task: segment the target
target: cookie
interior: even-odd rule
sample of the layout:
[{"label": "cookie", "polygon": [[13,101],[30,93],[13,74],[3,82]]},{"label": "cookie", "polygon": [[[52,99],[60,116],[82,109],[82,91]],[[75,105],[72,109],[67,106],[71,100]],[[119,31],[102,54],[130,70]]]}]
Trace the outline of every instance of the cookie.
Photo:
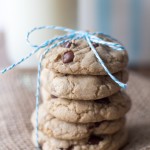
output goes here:
[{"label": "cookie", "polygon": [[[118,120],[110,121],[106,121],[93,123],[83,124],[71,123],[65,122],[54,117],[50,114],[48,113],[46,105],[47,105],[46,103],[39,106],[39,130],[49,137],[54,137],[59,139],[68,140],[79,140],[88,137],[92,134],[98,135],[101,134],[113,134],[120,130],[120,129],[124,127],[125,123],[125,118],[122,118]],[[31,120],[34,127],[35,129],[35,112],[34,112]]]},{"label": "cookie", "polygon": [[[71,41],[61,46],[57,47],[53,49],[47,54],[43,60],[42,64],[43,68],[51,69],[57,72],[64,74],[81,74],[88,75],[86,74],[93,75],[105,75],[107,74],[102,66],[98,61],[91,49],[85,40],[74,40],[76,41]],[[100,56],[111,73],[115,73],[120,71],[127,67],[128,60],[128,55],[126,50],[120,51],[115,50],[106,46],[95,43],[93,43],[93,45],[96,49]],[[112,42],[118,43],[119,42],[106,36],[102,34],[99,34],[99,37],[107,41]]]},{"label": "cookie", "polygon": [[[108,76],[99,76],[79,75],[65,75],[53,72],[54,71],[49,71],[49,77],[46,83],[44,81],[43,86],[49,94],[50,93],[55,96],[61,98],[71,99],[78,100],[92,100],[99,99],[110,96],[111,95],[119,91],[120,89],[120,87]],[[125,70],[114,74],[114,76],[120,80],[122,82],[126,83],[128,80],[128,72]],[[42,81],[44,80],[45,76],[41,76],[42,79],[43,77]],[[48,70],[44,69],[43,72]]]},{"label": "cookie", "polygon": [[115,120],[123,117],[129,110],[131,106],[131,102],[130,98],[126,94],[122,92],[119,92],[107,98],[102,99],[93,101],[88,101],[70,100],[66,99],[54,98],[49,101],[47,105],[48,108],[50,113],[57,118],[68,122],[80,123],[99,122],[105,120]]},{"label": "cookie", "polygon": [[43,144],[43,150],[118,150],[126,144],[127,140],[127,131],[125,130],[121,130],[121,131],[113,135],[104,135],[98,136],[92,135],[88,138],[82,140],[74,141],[75,140],[71,141],[60,140],[53,138],[49,138],[49,140]]}]

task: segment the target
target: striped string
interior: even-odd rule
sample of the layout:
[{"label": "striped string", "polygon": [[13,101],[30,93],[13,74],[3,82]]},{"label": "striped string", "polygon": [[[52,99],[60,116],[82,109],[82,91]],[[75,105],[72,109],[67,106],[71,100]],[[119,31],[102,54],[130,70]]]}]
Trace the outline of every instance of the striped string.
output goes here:
[{"label": "striped string", "polygon": [[[121,82],[114,76],[111,73],[107,68],[105,65],[105,64],[99,55],[97,51],[92,44],[93,42],[98,43],[102,45],[105,45],[113,49],[114,50],[121,51],[125,49],[123,46],[117,43],[104,41],[104,40],[94,35],[97,33],[91,33],[82,31],[78,31],[70,29],[64,27],[54,26],[43,26],[39,27],[36,27],[27,33],[27,39],[26,37],[27,42],[30,46],[34,48],[35,49],[26,56],[22,58],[16,63],[15,63],[8,67],[3,69],[1,72],[1,74],[3,74],[10,70],[11,70],[28,59],[36,53],[43,48],[45,48],[45,51],[41,54],[40,59],[38,65],[37,85],[36,92],[36,134],[36,147],[38,150],[40,149],[38,139],[39,141],[38,132],[38,114],[39,106],[40,88],[40,79],[42,66],[41,63],[47,53],[52,49],[67,42],[71,40],[83,39],[86,40],[94,54],[98,61],[102,66],[106,72],[114,82],[118,84],[121,88],[125,89],[127,85]],[[41,44],[42,45],[35,45],[31,43],[29,39],[31,34],[36,31],[40,30],[44,30],[42,29],[47,29],[58,30],[63,31],[68,33],[62,36],[58,36],[54,38],[50,39],[49,39]]]}]

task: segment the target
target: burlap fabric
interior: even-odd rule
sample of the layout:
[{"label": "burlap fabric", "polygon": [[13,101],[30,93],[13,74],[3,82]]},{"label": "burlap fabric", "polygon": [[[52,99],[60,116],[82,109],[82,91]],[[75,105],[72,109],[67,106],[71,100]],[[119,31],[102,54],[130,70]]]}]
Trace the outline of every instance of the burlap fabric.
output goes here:
[{"label": "burlap fabric", "polygon": [[[36,76],[35,72],[27,71],[22,71],[16,70],[8,73],[3,76],[0,76],[0,150],[30,150],[34,149],[34,148],[30,140],[31,133],[32,129],[30,122],[30,117],[33,110],[35,106],[35,99],[34,94],[35,96],[36,80]],[[129,84],[127,92],[128,92],[132,99],[133,103],[132,109],[128,115],[128,123],[127,123],[129,130],[130,136],[128,145],[123,149],[128,150],[150,150],[150,79],[143,77],[134,73],[131,73],[130,78]]]}]

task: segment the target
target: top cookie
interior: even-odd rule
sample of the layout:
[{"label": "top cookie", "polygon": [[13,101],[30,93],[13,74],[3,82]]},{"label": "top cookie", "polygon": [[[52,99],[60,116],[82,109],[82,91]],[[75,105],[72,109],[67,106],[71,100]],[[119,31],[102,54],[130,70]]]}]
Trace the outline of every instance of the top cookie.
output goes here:
[{"label": "top cookie", "polygon": [[[51,69],[57,72],[65,74],[80,74],[99,75],[105,75],[107,74],[100,63],[98,61],[88,44],[87,41],[83,40],[74,40],[53,49],[47,54],[43,60],[42,64],[44,68]],[[128,60],[128,55],[126,50],[120,51],[115,50],[106,46],[95,43],[93,43],[93,45],[96,49],[100,56],[111,73],[115,73],[122,70],[127,66]],[[110,42],[118,43],[121,44],[119,42],[106,36],[107,35],[99,34],[98,37]]]}]

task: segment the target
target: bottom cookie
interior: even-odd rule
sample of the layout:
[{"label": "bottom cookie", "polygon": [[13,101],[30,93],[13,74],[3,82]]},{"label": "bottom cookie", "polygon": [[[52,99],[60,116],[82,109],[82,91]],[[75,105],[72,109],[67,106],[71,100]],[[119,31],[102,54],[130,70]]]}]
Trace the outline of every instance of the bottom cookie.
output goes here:
[{"label": "bottom cookie", "polygon": [[[42,150],[118,150],[124,146],[126,144],[127,140],[127,132],[126,130],[122,130],[112,135],[102,135],[100,136],[92,135],[88,138],[80,140],[61,140],[50,137],[49,138],[45,136],[42,132],[39,132],[39,143],[42,148]],[[35,145],[35,132],[33,132],[33,141]]]}]

